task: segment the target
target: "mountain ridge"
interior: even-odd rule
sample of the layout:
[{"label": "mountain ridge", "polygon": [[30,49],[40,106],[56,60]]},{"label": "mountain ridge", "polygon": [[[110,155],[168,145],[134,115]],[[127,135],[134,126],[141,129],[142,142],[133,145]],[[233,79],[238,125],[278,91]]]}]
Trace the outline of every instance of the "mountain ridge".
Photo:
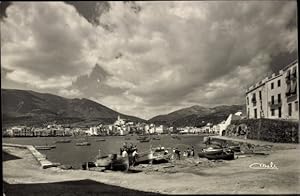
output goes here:
[{"label": "mountain ridge", "polygon": [[176,110],[167,114],[155,116],[147,121],[156,124],[163,124],[169,126],[183,127],[184,126],[194,126],[199,127],[203,126],[207,123],[210,122],[215,124],[220,122],[228,117],[229,114],[234,113],[241,111],[245,114],[245,105],[221,105],[208,108],[198,105],[194,105],[189,107]]},{"label": "mountain ridge", "polygon": [[[89,99],[83,98],[67,98],[48,93],[41,93],[30,90],[10,89],[5,89],[1,88],[2,103],[2,122],[10,124],[18,124],[16,123],[27,124],[44,123],[48,121],[75,121],[84,122],[93,121],[88,124],[97,124],[97,120],[100,123],[111,123],[115,121],[119,115],[123,118],[134,121],[138,121],[145,122],[145,120],[137,117],[128,115],[115,111],[108,107]],[[26,123],[30,121],[31,123]]]}]

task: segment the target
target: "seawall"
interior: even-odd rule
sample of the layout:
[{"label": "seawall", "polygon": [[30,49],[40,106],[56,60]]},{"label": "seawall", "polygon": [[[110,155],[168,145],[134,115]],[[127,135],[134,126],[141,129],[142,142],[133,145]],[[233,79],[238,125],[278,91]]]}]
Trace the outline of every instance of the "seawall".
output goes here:
[{"label": "seawall", "polygon": [[3,143],[2,146],[5,147],[14,147],[19,148],[28,149],[39,163],[40,163],[41,167],[41,168],[46,169],[46,168],[55,167],[59,165],[58,163],[52,163],[51,161],[47,160],[46,156],[40,153],[34,146],[30,145],[23,145],[17,144]]}]

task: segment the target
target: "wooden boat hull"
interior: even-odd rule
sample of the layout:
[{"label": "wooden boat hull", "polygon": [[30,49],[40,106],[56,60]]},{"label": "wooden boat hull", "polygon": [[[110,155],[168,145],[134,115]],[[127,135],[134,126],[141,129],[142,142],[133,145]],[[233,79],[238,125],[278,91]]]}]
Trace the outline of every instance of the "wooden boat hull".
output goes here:
[{"label": "wooden boat hull", "polygon": [[241,152],[240,146],[230,146],[229,149],[235,152]]},{"label": "wooden boat hull", "polygon": [[97,139],[99,140],[95,140],[98,142],[107,141],[104,139]]},{"label": "wooden boat hull", "polygon": [[105,169],[116,170],[122,170],[120,171],[128,170],[129,166],[129,161],[128,157],[123,157],[119,155],[118,155],[114,157],[114,158],[110,156],[107,156],[99,158],[95,161],[95,165],[98,167],[104,167]]},{"label": "wooden boat hull", "polygon": [[218,154],[223,152],[223,149],[203,149],[203,152],[210,155]]},{"label": "wooden boat hull", "polygon": [[153,160],[153,155],[150,153],[144,153],[142,154],[138,154],[136,158],[136,163],[145,163],[145,162],[149,163],[149,161]]},{"label": "wooden boat hull", "polygon": [[87,146],[91,145],[91,144],[87,142],[82,142],[84,143],[76,143],[76,146]]},{"label": "wooden boat hull", "polygon": [[145,139],[147,140],[140,140],[140,143],[150,142],[150,139]]},{"label": "wooden boat hull", "polygon": [[210,160],[220,160],[218,159],[227,160],[233,160],[234,158],[234,152],[230,151],[226,152],[222,152],[213,154],[209,154],[205,152],[201,151],[203,152],[199,152],[198,155],[201,158],[206,158]]},{"label": "wooden boat hull", "polygon": [[59,140],[54,143],[70,143],[72,141],[70,140]]},{"label": "wooden boat hull", "polygon": [[36,146],[35,149],[38,150],[51,150],[53,148],[49,147]]}]

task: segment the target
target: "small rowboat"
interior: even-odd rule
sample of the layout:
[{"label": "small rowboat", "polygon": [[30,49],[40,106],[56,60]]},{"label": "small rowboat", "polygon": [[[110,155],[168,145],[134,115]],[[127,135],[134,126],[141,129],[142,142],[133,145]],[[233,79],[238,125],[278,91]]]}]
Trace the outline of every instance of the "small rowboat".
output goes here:
[{"label": "small rowboat", "polygon": [[235,152],[241,152],[240,146],[230,146],[229,149]]},{"label": "small rowboat", "polygon": [[223,149],[221,148],[206,148],[208,149],[203,149],[202,151],[207,154],[215,154],[223,152]]},{"label": "small rowboat", "polygon": [[51,146],[47,145],[45,146],[35,146],[35,149],[38,150],[50,150],[54,148],[56,148],[56,146],[54,145]]},{"label": "small rowboat", "polygon": [[54,143],[70,143],[72,141],[69,139],[65,139],[63,140],[59,140]]},{"label": "small rowboat", "polygon": [[123,170],[128,170],[129,166],[129,162],[128,157],[123,157],[119,155],[115,154],[110,154],[110,155],[97,158],[95,162],[95,166],[98,167],[104,167],[105,169],[118,170],[125,171]]},{"label": "small rowboat", "polygon": [[97,142],[102,141],[107,141],[104,139],[98,139],[96,140]]},{"label": "small rowboat", "polygon": [[76,143],[76,146],[88,146],[92,144],[88,142],[82,142],[80,143]]},{"label": "small rowboat", "polygon": [[140,140],[140,143],[149,142],[150,142],[150,139],[143,139],[145,140]]},{"label": "small rowboat", "polygon": [[198,153],[198,156],[201,158],[206,158],[210,160],[216,160],[220,159],[227,160],[233,160],[234,158],[234,152],[230,149],[229,148],[225,149],[215,149],[210,148],[206,149],[202,149],[202,151]]}]

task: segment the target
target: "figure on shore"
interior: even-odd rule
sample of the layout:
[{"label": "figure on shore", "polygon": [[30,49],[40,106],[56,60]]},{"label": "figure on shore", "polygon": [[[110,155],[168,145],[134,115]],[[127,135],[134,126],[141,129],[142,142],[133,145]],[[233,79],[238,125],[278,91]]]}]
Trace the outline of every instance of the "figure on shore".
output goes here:
[{"label": "figure on shore", "polygon": [[192,145],[191,156],[194,157],[195,155],[194,147]]},{"label": "figure on shore", "polygon": [[180,152],[178,148],[175,149],[175,154],[177,155],[177,159],[180,160]]},{"label": "figure on shore", "polygon": [[187,151],[187,157],[190,157],[191,155],[191,151],[189,147],[188,146],[186,153]]}]

